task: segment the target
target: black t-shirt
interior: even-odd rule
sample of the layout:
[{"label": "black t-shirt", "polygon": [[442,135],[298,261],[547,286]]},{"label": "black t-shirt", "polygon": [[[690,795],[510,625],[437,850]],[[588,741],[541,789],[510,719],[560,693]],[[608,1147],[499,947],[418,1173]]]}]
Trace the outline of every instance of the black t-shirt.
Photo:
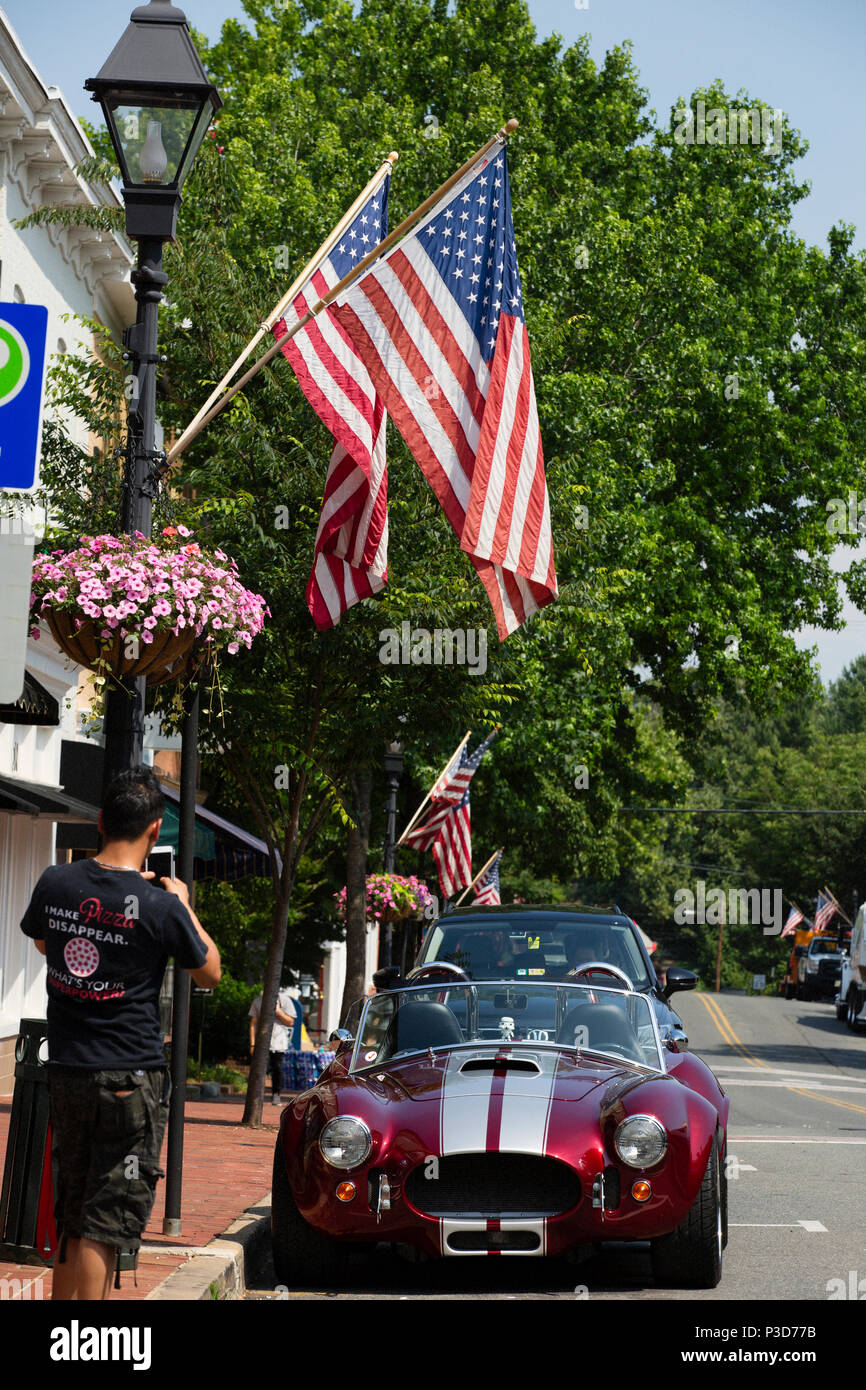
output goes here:
[{"label": "black t-shirt", "polygon": [[39,879],[20,927],[28,937],[46,940],[49,1062],[91,1070],[159,1067],[165,1064],[159,1009],[159,992],[169,955],[186,969],[202,966],[208,954],[188,911],[177,896],[154,886],[135,871],[104,868],[89,859],[48,868]]}]

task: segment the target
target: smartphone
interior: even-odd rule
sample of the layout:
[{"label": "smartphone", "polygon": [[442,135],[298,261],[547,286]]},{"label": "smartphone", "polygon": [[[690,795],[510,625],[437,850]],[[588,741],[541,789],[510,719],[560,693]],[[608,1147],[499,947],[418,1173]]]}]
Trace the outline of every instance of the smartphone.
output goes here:
[{"label": "smartphone", "polygon": [[154,872],[156,876],[152,882],[157,888],[162,888],[161,877],[175,878],[175,852],[172,846],[155,846],[145,861],[145,870]]}]

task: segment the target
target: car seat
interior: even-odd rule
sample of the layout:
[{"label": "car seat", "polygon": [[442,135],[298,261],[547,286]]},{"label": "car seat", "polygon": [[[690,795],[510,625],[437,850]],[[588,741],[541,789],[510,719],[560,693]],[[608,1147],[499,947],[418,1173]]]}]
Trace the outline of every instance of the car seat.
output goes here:
[{"label": "car seat", "polygon": [[429,1047],[447,1046],[462,1043],[464,1039],[463,1032],[453,1012],[446,1004],[430,1001],[411,1000],[402,1004],[391,1019],[377,1060],[381,1062],[403,1052],[422,1051]]},{"label": "car seat", "polygon": [[[578,1046],[593,1051],[621,1050],[630,1060],[639,1060],[642,1056],[642,1050],[634,1030],[620,1007],[610,1002],[592,1003],[588,1001],[582,1001],[568,1012],[557,1034],[557,1043],[568,1047]],[[577,1043],[576,1036],[580,1028],[586,1029],[583,1042]]]}]

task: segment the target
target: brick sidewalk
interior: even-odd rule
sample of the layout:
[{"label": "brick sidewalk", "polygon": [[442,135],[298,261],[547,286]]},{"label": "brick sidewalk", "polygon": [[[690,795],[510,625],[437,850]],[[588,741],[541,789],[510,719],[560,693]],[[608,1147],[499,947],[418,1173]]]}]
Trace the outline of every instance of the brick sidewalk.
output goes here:
[{"label": "brick sidewalk", "polygon": [[[188,1101],[186,1105],[182,1197],[182,1235],[174,1238],[161,1235],[166,1181],[159,1181],[154,1212],[142,1240],[149,1246],[203,1247],[270,1191],[273,1153],[280,1111],[265,1098],[261,1131],[242,1127],[244,1096],[228,1096],[212,1101]],[[121,1273],[121,1290],[112,1290],[112,1300],[143,1300],[176,1269],[186,1263],[185,1255],[151,1249],[140,1254],[136,1288],[131,1270]],[[39,1266],[12,1265],[0,1262],[0,1279],[18,1278],[27,1283],[35,1279],[40,1284],[22,1296],[50,1298],[52,1271]],[[11,1096],[0,1098],[0,1173],[4,1160],[11,1108]],[[160,1165],[165,1168],[165,1144]]]}]

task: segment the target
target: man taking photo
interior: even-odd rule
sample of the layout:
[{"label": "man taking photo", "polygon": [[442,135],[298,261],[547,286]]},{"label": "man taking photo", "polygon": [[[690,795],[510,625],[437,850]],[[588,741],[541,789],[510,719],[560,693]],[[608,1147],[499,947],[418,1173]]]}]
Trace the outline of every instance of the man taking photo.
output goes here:
[{"label": "man taking photo", "polygon": [[48,1076],[53,1144],[55,1216],[60,1245],[54,1269],[52,1299],[100,1300],[108,1298],[119,1248],[137,1249],[154,1204],[161,1148],[168,1111],[168,1077],[160,1027],[159,992],[168,957],[173,957],[203,989],[217,985],[221,975],[219,951],[190,908],[188,888],[180,880],[163,878],[159,888],[141,868],[158,839],[166,803],[152,770],[141,765],[117,776],[108,788],[98,822],[104,845],[98,857],[48,868],[37,883],[20,927],[47,959]]}]

